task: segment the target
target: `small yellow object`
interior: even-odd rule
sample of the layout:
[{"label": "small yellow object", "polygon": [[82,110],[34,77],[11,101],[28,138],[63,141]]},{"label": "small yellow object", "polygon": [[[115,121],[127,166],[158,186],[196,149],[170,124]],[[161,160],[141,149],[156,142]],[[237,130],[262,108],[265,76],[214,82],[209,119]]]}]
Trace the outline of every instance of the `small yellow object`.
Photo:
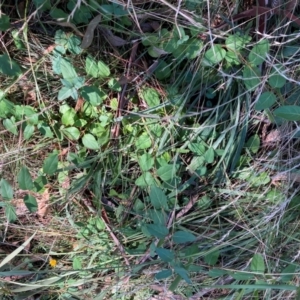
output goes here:
[{"label": "small yellow object", "polygon": [[49,265],[53,268],[55,268],[57,264],[57,260],[52,258],[50,258],[49,263]]}]

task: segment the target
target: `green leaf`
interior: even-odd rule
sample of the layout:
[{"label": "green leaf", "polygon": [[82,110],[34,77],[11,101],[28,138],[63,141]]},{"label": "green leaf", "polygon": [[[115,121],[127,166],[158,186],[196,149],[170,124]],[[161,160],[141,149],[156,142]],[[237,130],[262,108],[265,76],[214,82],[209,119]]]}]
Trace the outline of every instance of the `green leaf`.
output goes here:
[{"label": "green leaf", "polygon": [[254,135],[252,135],[248,140],[245,145],[245,147],[249,149],[253,154],[256,154],[258,151],[260,147],[260,139],[258,135],[256,134]]},{"label": "green leaf", "polygon": [[9,16],[2,14],[0,17],[0,31],[5,31],[10,28],[10,20]]},{"label": "green leaf", "polygon": [[150,172],[146,172],[141,175],[141,176],[136,179],[135,184],[136,185],[140,187],[145,187],[154,185],[156,183],[154,178],[153,177]]},{"label": "green leaf", "polygon": [[16,210],[15,212],[15,207],[9,204],[8,203],[5,207],[5,214],[9,223],[15,222],[17,219]]},{"label": "green leaf", "polygon": [[207,51],[206,52],[204,57],[205,59],[205,64],[209,65],[210,66],[220,63],[225,57],[226,55],[226,51],[220,46],[222,45],[214,45]]},{"label": "green leaf", "polygon": [[89,134],[85,134],[82,138],[82,142],[85,147],[89,149],[96,150],[100,149],[100,147],[97,141],[93,135]]},{"label": "green leaf", "polygon": [[210,148],[205,152],[204,157],[207,163],[213,163],[214,161],[214,149],[212,148]]},{"label": "green leaf", "polygon": [[[59,91],[58,96],[58,100],[61,101],[66,99],[74,95],[73,92],[74,94],[74,88],[71,88],[63,86]],[[75,99],[77,99],[76,96]]]},{"label": "green leaf", "polygon": [[26,167],[22,167],[18,175],[18,183],[20,188],[24,190],[32,190],[34,186],[33,183],[31,176],[28,169]]},{"label": "green leaf", "polygon": [[97,106],[101,104],[107,98],[107,94],[100,89],[96,87],[92,86],[84,86],[80,91],[83,98],[88,102],[94,106]]},{"label": "green leaf", "polygon": [[58,165],[58,155],[56,154],[50,154],[44,161],[43,165],[43,169],[44,173],[48,175],[52,175],[57,171]]},{"label": "green leaf", "polygon": [[51,5],[50,0],[33,0],[33,1],[35,5],[36,9],[40,10],[41,12],[47,10],[51,9]]},{"label": "green leaf", "polygon": [[251,51],[249,55],[249,62],[253,65],[259,65],[263,63],[270,49],[270,45],[268,40],[266,39],[262,39],[264,40],[261,40],[257,43],[255,45]]},{"label": "green leaf", "polygon": [[160,248],[156,248],[156,250],[155,250],[157,254],[161,259],[161,260],[165,262],[169,262],[173,261],[175,257],[173,251],[172,251],[168,249]]},{"label": "green leaf", "polygon": [[69,128],[65,128],[61,129],[61,131],[68,139],[73,140],[78,140],[80,136],[80,131],[75,127],[67,127]]},{"label": "green leaf", "polygon": [[[270,75],[268,82],[272,88],[281,88],[286,84],[286,80],[275,68]],[[279,70],[283,68],[279,66],[278,67]]]},{"label": "green leaf", "polygon": [[284,119],[290,121],[300,121],[300,106],[292,105],[284,105],[286,106],[282,106],[276,109],[275,108],[274,115],[276,116]]},{"label": "green leaf", "polygon": [[155,279],[160,280],[165,279],[171,276],[172,274],[172,270],[163,270],[161,271],[157,273],[156,272]]},{"label": "green leaf", "polygon": [[38,205],[36,200],[35,197],[32,196],[28,194],[24,196],[24,202],[29,211],[32,213],[36,212],[38,208]]},{"label": "green leaf", "polygon": [[34,132],[35,126],[30,124],[27,124],[24,129],[23,135],[24,133],[24,139],[27,140],[32,136]]},{"label": "green leaf", "polygon": [[18,134],[17,127],[15,123],[14,117],[9,118],[11,119],[5,119],[3,122],[4,127],[10,132],[14,134],[15,135],[17,135]]},{"label": "green leaf", "polygon": [[135,143],[136,148],[142,150],[150,148],[152,144],[150,137],[146,132],[143,132],[137,139]]},{"label": "green leaf", "polygon": [[151,203],[155,209],[168,209],[167,198],[163,191],[158,187],[154,185],[151,187],[149,195]]},{"label": "green leaf", "polygon": [[0,182],[1,191],[1,195],[4,200],[9,200],[13,199],[13,191],[12,187],[5,179],[1,179]]},{"label": "green leaf", "polygon": [[119,82],[119,81],[114,78],[111,78],[108,82],[108,86],[111,90],[115,91],[120,92],[122,88]]},{"label": "green leaf", "polygon": [[139,156],[138,162],[142,171],[147,171],[151,169],[153,167],[154,163],[154,159],[150,154],[146,153],[144,154],[140,157]]},{"label": "green leaf", "polygon": [[254,278],[254,274],[249,273],[235,272],[230,274],[234,279],[239,280],[249,280]]},{"label": "green leaf", "polygon": [[293,280],[294,276],[296,275],[295,273],[296,269],[296,265],[294,264],[290,264],[282,270],[280,279],[282,282],[286,282],[287,283]]},{"label": "green leaf", "polygon": [[78,270],[82,269],[82,266],[81,261],[79,257],[75,256],[73,259],[73,270]]},{"label": "green leaf", "polygon": [[98,69],[98,73],[100,77],[108,77],[110,74],[110,70],[108,66],[102,61],[98,61],[98,65],[97,63]]},{"label": "green leaf", "polygon": [[78,76],[72,64],[67,60],[63,58],[61,58],[60,63],[60,68],[63,78],[69,80],[67,79],[71,80],[73,78],[79,77]]},{"label": "green leaf", "polygon": [[144,88],[140,93],[140,97],[147,103],[149,107],[154,107],[159,105],[160,103],[160,98],[158,93],[155,89],[151,88]]},{"label": "green leaf", "polygon": [[205,254],[204,260],[207,264],[212,265],[212,266],[216,264],[218,260],[220,253],[219,249],[211,252],[206,255]]},{"label": "green leaf", "polygon": [[66,126],[73,125],[75,121],[76,113],[75,109],[71,108],[70,108],[65,111],[64,110],[61,120],[63,125],[64,124]]},{"label": "green leaf", "polygon": [[162,225],[154,224],[146,224],[145,226],[148,231],[150,234],[151,235],[160,239],[162,239],[166,237],[168,235],[169,231],[167,227]]},{"label": "green leaf", "polygon": [[26,47],[23,42],[21,38],[20,37],[20,31],[16,29],[15,29],[11,31],[12,39],[13,37],[14,43],[15,45],[18,50],[25,50],[26,48]]},{"label": "green leaf", "polygon": [[0,55],[0,72],[4,74],[4,75],[11,76],[11,77],[20,75],[22,73],[21,69],[17,63],[11,59],[9,57],[7,54],[3,54],[5,55]]},{"label": "green leaf", "polygon": [[61,9],[54,7],[53,6],[50,12],[50,16],[55,19],[57,19],[64,20],[64,21],[68,18],[68,14],[66,13]]},{"label": "green leaf", "polygon": [[85,67],[87,74],[95,78],[99,78],[98,67],[97,63],[89,54],[86,59],[86,63]]},{"label": "green leaf", "polygon": [[252,258],[250,267],[251,271],[255,272],[262,273],[265,271],[265,265],[264,260],[262,255],[257,253],[258,254],[254,254],[253,258]]},{"label": "green leaf", "polygon": [[226,39],[225,43],[228,49],[234,51],[238,51],[244,48],[246,43],[250,40],[247,39],[247,37],[238,35],[239,34],[233,34],[235,35],[231,35]]},{"label": "green leaf", "polygon": [[256,67],[245,66],[243,70],[243,80],[246,87],[249,91],[251,91],[258,87],[258,86],[261,82],[260,77],[260,70]]},{"label": "green leaf", "polygon": [[192,284],[192,281],[190,279],[188,275],[188,271],[185,269],[181,267],[174,267],[174,271],[189,284]]},{"label": "green leaf", "polygon": [[269,108],[273,105],[274,105],[276,101],[276,97],[274,93],[270,92],[267,91],[267,92],[262,93],[259,98],[255,104],[255,110],[263,110]]},{"label": "green leaf", "polygon": [[202,155],[204,155],[206,147],[205,149],[205,146],[201,143],[189,143],[188,146],[189,149],[194,153],[201,156]]},{"label": "green leaf", "polygon": [[158,80],[163,80],[169,78],[171,74],[171,69],[169,64],[168,64],[163,60],[159,60],[159,62],[155,70],[155,75]]},{"label": "green leaf", "polygon": [[157,174],[163,181],[167,181],[175,177],[176,176],[177,166],[173,164],[169,165],[166,165],[161,167],[157,170]]},{"label": "green leaf", "polygon": [[175,244],[181,244],[185,243],[192,242],[196,241],[196,237],[191,233],[187,231],[178,231],[173,234],[172,238]]}]

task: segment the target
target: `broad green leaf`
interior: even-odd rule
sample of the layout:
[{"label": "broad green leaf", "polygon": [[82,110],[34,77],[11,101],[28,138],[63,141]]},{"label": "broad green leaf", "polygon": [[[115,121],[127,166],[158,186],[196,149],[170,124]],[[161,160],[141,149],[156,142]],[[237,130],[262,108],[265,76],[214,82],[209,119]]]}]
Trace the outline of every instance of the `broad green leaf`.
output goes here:
[{"label": "broad green leaf", "polygon": [[15,207],[9,204],[8,203],[5,207],[5,212],[7,219],[9,223],[15,222],[17,219],[16,210],[15,212]]},{"label": "broad green leaf", "polygon": [[265,265],[264,260],[262,255],[257,253],[256,255],[255,253],[251,261],[250,267],[251,271],[255,272],[262,273],[265,271]]},{"label": "broad green leaf", "polygon": [[94,106],[98,106],[99,105],[107,98],[107,94],[102,90],[96,87],[92,86],[84,86],[80,91],[81,94],[84,99],[88,102]]},{"label": "broad green leaf", "polygon": [[226,51],[220,46],[222,45],[214,45],[207,51],[206,52],[204,57],[206,61],[205,63],[209,65],[214,65],[219,63],[224,59],[226,55]]},{"label": "broad green leaf", "polygon": [[31,176],[28,169],[26,167],[22,167],[18,174],[18,183],[20,188],[24,190],[32,190],[34,186],[33,183]]},{"label": "broad green leaf", "polygon": [[214,161],[214,149],[212,148],[210,148],[205,152],[204,157],[207,163],[213,163]]},{"label": "broad green leaf", "polygon": [[269,108],[273,105],[274,105],[276,101],[276,97],[274,93],[270,92],[267,91],[267,92],[262,93],[259,98],[255,104],[255,110],[263,110]]},{"label": "broad green leaf", "polygon": [[154,224],[146,224],[145,226],[148,231],[151,235],[160,239],[162,239],[166,237],[168,235],[169,231],[167,227],[162,225]]},{"label": "broad green leaf", "polygon": [[167,223],[168,219],[168,215],[164,210],[150,209],[148,208],[144,215],[146,218],[152,220],[154,224],[164,225]]},{"label": "broad green leaf", "polygon": [[135,143],[136,148],[142,150],[150,148],[152,144],[150,137],[146,132],[143,132],[137,139]]},{"label": "broad green leaf", "polygon": [[22,73],[21,69],[18,64],[14,61],[6,54],[2,55],[0,55],[0,72],[3,73],[3,74],[11,77],[20,75]]},{"label": "broad green leaf", "polygon": [[81,39],[77,36],[73,34],[69,36],[67,45],[67,49],[72,53],[77,55],[81,53],[84,50],[80,47],[81,41]]},{"label": "broad green leaf", "polygon": [[292,105],[285,105],[275,109],[274,114],[276,116],[284,119],[290,121],[300,121],[300,106]]},{"label": "broad green leaf", "polygon": [[64,79],[70,79],[78,77],[78,76],[72,64],[67,60],[63,58],[60,61],[60,67],[62,75]]},{"label": "broad green leaf", "polygon": [[286,282],[287,283],[293,280],[294,276],[296,275],[295,273],[296,269],[296,265],[294,264],[290,264],[282,270],[280,279],[282,282]]},{"label": "broad green leaf", "polygon": [[102,61],[98,61],[98,65],[97,63],[98,69],[98,73],[100,77],[108,77],[110,74],[110,70],[107,64],[106,64]]},{"label": "broad green leaf", "polygon": [[181,267],[174,267],[174,271],[189,284],[192,284],[192,281],[190,279],[188,275],[188,271],[185,269]]},{"label": "broad green leaf", "polygon": [[168,64],[163,60],[159,60],[159,62],[154,72],[157,79],[162,80],[169,78],[171,74],[171,69],[169,64]]},{"label": "broad green leaf", "polygon": [[54,7],[53,6],[50,12],[50,16],[55,19],[66,20],[68,18],[68,14],[63,11],[64,10]]},{"label": "broad green leaf", "polygon": [[39,132],[45,137],[53,138],[53,136],[54,136],[52,131],[50,127],[46,124],[45,123],[41,123],[37,125]]},{"label": "broad green leaf", "polygon": [[143,154],[143,155],[139,157],[138,162],[142,171],[147,171],[151,169],[154,165],[154,159],[150,154],[147,153]]},{"label": "broad green leaf", "polygon": [[194,171],[199,170],[204,167],[204,166],[206,162],[204,156],[194,156],[191,161],[189,165],[188,166],[188,170]]},{"label": "broad green leaf", "polygon": [[77,256],[76,255],[73,259],[73,265],[72,263],[73,267],[73,270],[81,270],[82,268],[81,259]]},{"label": "broad green leaf", "polygon": [[270,45],[268,40],[266,39],[262,39],[264,40],[261,40],[257,43],[254,46],[249,55],[249,61],[251,64],[256,66],[262,64],[264,61],[270,49]]},{"label": "broad green leaf", "polygon": [[204,260],[207,264],[211,265],[215,265],[217,263],[220,253],[219,249],[211,252],[206,255],[205,254]]},{"label": "broad green leaf", "polygon": [[224,275],[228,275],[226,274],[230,273],[226,270],[214,268],[208,271],[210,272],[208,273],[209,277],[214,278],[218,278]]},{"label": "broad green leaf", "polygon": [[[286,84],[286,80],[278,71],[274,69],[272,73],[271,73],[269,77],[268,82],[272,88],[281,88]],[[280,66],[278,66],[278,69],[284,69]]]},{"label": "broad green leaf", "polygon": [[141,176],[136,179],[135,184],[136,185],[140,187],[144,187],[151,186],[157,183],[153,177],[150,172],[146,172],[141,175]]},{"label": "broad green leaf", "polygon": [[85,69],[86,69],[87,74],[95,78],[99,78],[98,67],[97,63],[89,54],[86,59]]},{"label": "broad green leaf", "polygon": [[35,126],[30,124],[27,124],[24,129],[23,135],[24,133],[24,139],[27,140],[32,136],[34,132]]},{"label": "broad green leaf", "polygon": [[245,66],[243,70],[243,81],[246,87],[249,91],[253,90],[258,87],[258,86],[261,82],[260,77],[260,70],[256,67]]},{"label": "broad green leaf", "polygon": [[34,184],[35,190],[36,192],[40,192],[48,182],[46,177],[41,175],[40,177],[39,175],[39,177],[35,179]]},{"label": "broad green leaf", "polygon": [[163,181],[167,181],[171,179],[176,176],[177,166],[173,164],[167,165],[161,167],[157,170],[157,174]]},{"label": "broad green leaf", "polygon": [[260,147],[260,139],[258,135],[256,134],[254,135],[252,135],[248,140],[245,145],[245,147],[249,149],[253,154],[256,154],[258,151]]},{"label": "broad green leaf", "polygon": [[74,88],[71,88],[63,86],[59,91],[58,94],[58,100],[61,101],[66,99],[72,96],[73,96],[74,90]]},{"label": "broad green leaf", "polygon": [[254,274],[249,273],[235,272],[230,274],[234,279],[239,280],[249,280],[254,278]]},{"label": "broad green leaf", "polygon": [[159,105],[160,103],[160,98],[158,93],[155,89],[151,88],[144,88],[140,93],[141,98],[147,103],[149,107],[154,107]]},{"label": "broad green leaf", "polygon": [[67,109],[69,110],[64,111],[64,112],[61,119],[62,123],[62,124],[66,126],[73,125],[75,121],[76,113],[75,109],[71,108]]},{"label": "broad green leaf", "polygon": [[188,146],[189,149],[194,153],[198,155],[204,155],[206,147],[205,149],[205,146],[201,143],[189,143]]},{"label": "broad green leaf", "polygon": [[157,254],[160,258],[161,260],[165,262],[169,262],[173,261],[175,257],[173,251],[172,251],[168,249],[160,248],[156,248],[156,250],[155,250]]},{"label": "broad green leaf", "polygon": [[51,5],[50,0],[33,0],[35,6],[37,10],[42,11],[40,12],[51,9]]},{"label": "broad green leaf", "polygon": [[119,81],[114,78],[111,78],[108,82],[108,86],[111,90],[115,91],[120,92],[122,88],[119,82]]},{"label": "broad green leaf", "polygon": [[61,129],[61,131],[68,139],[73,140],[78,140],[80,136],[80,131],[75,127],[67,127],[69,128],[65,128]]},{"label": "broad green leaf", "polygon": [[238,51],[244,48],[246,43],[250,41],[249,40],[247,37],[238,35],[239,34],[235,34],[233,35],[229,35],[225,42],[226,45],[228,49],[234,51]]},{"label": "broad green leaf", "polygon": [[0,17],[0,31],[5,31],[10,28],[10,20],[9,16],[2,14]]},{"label": "broad green leaf", "polygon": [[57,171],[58,163],[58,154],[57,154],[53,153],[55,154],[50,154],[44,161],[43,165],[43,169],[44,173],[48,175],[52,175]]},{"label": "broad green leaf", "polygon": [[14,117],[9,118],[11,119],[5,119],[3,122],[4,127],[10,132],[14,134],[15,135],[17,135],[18,134],[17,127],[15,123]]},{"label": "broad green leaf", "polygon": [[24,202],[29,211],[32,213],[36,212],[38,208],[38,205],[36,200],[35,197],[32,196],[28,194],[24,196]]},{"label": "broad green leaf", "polygon": [[100,147],[97,141],[93,135],[91,134],[85,134],[82,138],[82,142],[85,147],[89,149],[96,150],[100,149]]},{"label": "broad green leaf", "polygon": [[262,173],[252,175],[248,180],[251,184],[253,186],[261,186],[269,184],[271,180],[269,174],[266,172],[260,172]]},{"label": "broad green leaf", "polygon": [[160,280],[165,279],[171,276],[172,274],[172,270],[163,270],[161,271],[157,273],[156,272],[155,279]]},{"label": "broad green leaf", "polygon": [[151,187],[149,195],[151,203],[155,209],[168,209],[167,198],[164,192],[158,187],[154,185]]},{"label": "broad green leaf", "polygon": [[172,238],[175,244],[181,244],[185,243],[192,242],[196,241],[196,237],[191,233],[188,231],[178,231],[173,234]]},{"label": "broad green leaf", "polygon": [[13,191],[12,187],[5,179],[1,179],[0,182],[1,191],[1,195],[4,200],[9,200],[13,199]]}]

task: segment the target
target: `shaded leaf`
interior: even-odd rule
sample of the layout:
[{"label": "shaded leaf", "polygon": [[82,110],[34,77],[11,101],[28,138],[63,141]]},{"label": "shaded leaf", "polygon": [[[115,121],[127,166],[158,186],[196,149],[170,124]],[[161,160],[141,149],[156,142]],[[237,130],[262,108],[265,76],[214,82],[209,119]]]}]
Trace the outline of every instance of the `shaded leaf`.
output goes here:
[{"label": "shaded leaf", "polygon": [[174,242],[174,243],[179,244],[190,242],[192,242],[196,240],[196,237],[191,233],[187,231],[178,231],[173,234],[172,238]]},{"label": "shaded leaf", "polygon": [[264,260],[262,255],[257,253],[258,254],[254,254],[253,258],[252,258],[250,267],[251,271],[256,272],[263,273],[265,270],[265,265]]},{"label": "shaded leaf", "polygon": [[37,203],[36,198],[31,195],[27,194],[28,195],[24,196],[24,202],[29,211],[32,213],[36,212],[38,208],[38,204]]},{"label": "shaded leaf", "polygon": [[154,185],[151,187],[149,195],[151,203],[155,209],[168,209],[167,198],[164,192],[158,187]]},{"label": "shaded leaf", "polygon": [[152,224],[146,224],[145,226],[148,231],[151,235],[160,239],[162,239],[166,237],[168,235],[169,231],[167,227],[162,225]]},{"label": "shaded leaf", "polygon": [[4,179],[1,179],[0,182],[1,192],[1,196],[2,196],[4,200],[9,200],[13,199],[13,191],[12,187],[9,183],[9,182]]},{"label": "shaded leaf", "polygon": [[255,104],[255,110],[263,110],[269,108],[273,105],[274,105],[276,101],[276,97],[274,93],[270,92],[265,92],[261,94],[259,98]]},{"label": "shaded leaf", "polygon": [[18,179],[18,183],[20,188],[24,190],[32,190],[34,186],[33,183],[31,176],[28,169],[26,167],[22,167],[20,171],[19,170]]},{"label": "shaded leaf", "polygon": [[162,248],[156,248],[156,250],[155,250],[158,255],[161,259],[162,261],[167,262],[172,262],[170,261],[174,260],[174,254],[171,250]]},{"label": "shaded leaf", "polygon": [[292,105],[284,105],[286,106],[282,106],[276,109],[275,108],[274,114],[275,116],[280,117],[286,120],[291,121],[300,121],[300,106]]},{"label": "shaded leaf", "polygon": [[157,273],[156,272],[155,278],[158,280],[165,279],[171,276],[172,274],[172,270],[163,270],[161,271]]},{"label": "shaded leaf", "polygon": [[50,154],[44,161],[43,165],[43,169],[44,173],[49,174],[47,175],[52,175],[57,171],[58,163],[58,155],[56,154]]}]

